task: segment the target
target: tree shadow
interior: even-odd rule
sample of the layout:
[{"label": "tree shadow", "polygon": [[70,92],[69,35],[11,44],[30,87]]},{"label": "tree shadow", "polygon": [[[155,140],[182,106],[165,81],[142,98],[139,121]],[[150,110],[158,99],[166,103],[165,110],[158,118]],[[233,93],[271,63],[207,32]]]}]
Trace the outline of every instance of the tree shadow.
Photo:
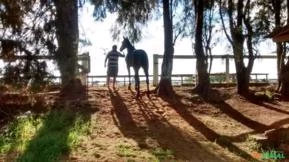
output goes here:
[{"label": "tree shadow", "polygon": [[[60,92],[57,96],[54,103],[50,105],[49,111],[43,115],[41,124],[37,131],[31,140],[27,143],[23,153],[20,154],[15,157],[11,157],[14,155],[9,154],[6,156],[6,160],[9,161],[16,158],[17,161],[43,161],[41,162],[57,161],[62,159],[69,160],[69,155],[72,148],[76,143],[76,139],[80,130],[77,129],[82,129],[81,124],[85,124],[89,125],[90,120],[90,116],[93,112],[98,110],[92,108],[88,102],[87,99],[86,87],[82,86],[77,91],[73,91],[70,95],[64,95]],[[82,131],[89,131],[88,129]]]},{"label": "tree shadow", "polygon": [[256,131],[257,132],[263,132],[269,128],[268,126],[251,119],[245,116],[241,113],[232,107],[228,104],[225,102],[223,101],[219,103],[210,103],[216,108],[217,108],[230,117],[235,120],[252,129]]},{"label": "tree shadow", "polygon": [[[229,141],[236,142],[244,142],[248,136],[249,135],[250,135],[258,133],[262,133],[264,132],[255,131],[257,130],[253,130],[248,132],[247,132],[240,134],[239,134],[235,136],[224,136],[227,138],[231,140]],[[289,124],[289,118],[284,118],[286,119],[282,119],[273,123],[268,126],[266,130],[263,131],[266,131],[272,129],[277,129],[283,126],[284,125]]]},{"label": "tree shadow", "polygon": [[270,110],[271,110],[281,113],[285,114],[289,114],[289,111],[288,111],[278,108],[275,107],[267,104],[266,103],[277,105],[277,103],[272,102],[274,101],[269,102],[257,96],[253,93],[249,93],[249,94],[243,96],[247,101],[253,103],[253,104],[261,106]]},{"label": "tree shadow", "polygon": [[284,125],[289,124],[289,118],[286,118],[275,122],[270,125],[271,128],[278,128]]},{"label": "tree shadow", "polygon": [[[217,133],[213,130],[209,128],[202,122],[194,116],[191,112],[186,109],[187,106],[181,102],[180,98],[181,97],[176,94],[174,100],[169,100],[165,98],[163,99],[170,103],[176,112],[188,123],[194,128],[200,132],[203,135],[211,142],[215,142],[222,147],[227,149],[231,152],[238,156],[243,158],[249,161],[258,161],[258,159],[256,159],[246,152],[233,144],[228,138],[225,138]],[[241,121],[241,122],[254,128],[262,130],[266,127],[262,125],[261,124],[254,121],[248,119],[241,114],[237,112],[227,104],[221,103],[222,104],[217,104],[217,108],[219,108],[225,112],[225,113],[234,118]]]},{"label": "tree shadow", "polygon": [[[124,99],[117,91],[113,91],[109,90],[110,95],[112,104],[114,108],[114,112],[117,119],[113,119],[125,137],[132,138],[136,141],[141,149],[146,149],[150,151],[153,149],[159,148],[173,150],[176,160],[187,161],[204,161],[206,158],[206,161],[233,161],[228,157],[220,155],[220,157],[209,151],[205,146],[200,144],[190,133],[183,130],[177,126],[167,120],[162,114],[163,113],[155,103],[151,97],[149,101],[145,101],[141,99],[135,100],[137,105],[136,105],[139,110],[140,114],[131,114],[130,109],[126,104]],[[140,121],[139,118],[144,118],[143,123],[137,123],[136,120]],[[156,141],[156,144],[150,144],[150,140]],[[210,139],[213,143],[216,139],[211,138]],[[130,96],[134,96],[133,91]],[[201,157],[202,155],[207,157]]]}]

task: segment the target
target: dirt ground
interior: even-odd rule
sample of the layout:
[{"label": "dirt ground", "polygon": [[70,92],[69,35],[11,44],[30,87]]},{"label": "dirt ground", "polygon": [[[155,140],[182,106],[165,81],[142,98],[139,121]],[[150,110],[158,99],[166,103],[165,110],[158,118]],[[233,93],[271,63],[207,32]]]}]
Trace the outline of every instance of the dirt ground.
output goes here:
[{"label": "dirt ground", "polygon": [[69,158],[70,161],[103,161],[107,162],[120,161],[171,161],[210,162],[223,161],[225,162],[258,161],[254,155],[254,148],[255,143],[249,140],[251,135],[263,133],[269,129],[283,127],[289,124],[289,103],[284,101],[262,102],[242,97],[236,94],[235,88],[218,88],[215,102],[205,102],[197,95],[192,93],[192,88],[184,87],[174,87],[178,97],[174,100],[164,100],[152,93],[149,99],[144,93],[140,99],[134,99],[135,95],[133,91],[129,91],[126,87],[120,87],[115,90],[104,87],[93,87],[89,89],[88,101],[91,107],[100,110],[91,115],[92,128],[90,137],[83,139],[81,144],[76,150],[72,152]]},{"label": "dirt ground", "polygon": [[[116,89],[109,89],[106,87],[89,87],[88,94],[84,100],[93,111],[91,111],[91,132],[89,136],[83,137],[79,146],[68,155],[68,157],[64,157],[62,161],[93,162],[124,162],[177,161],[200,162],[226,162],[265,161],[257,158],[255,149],[258,145],[249,137],[262,134],[266,131],[275,128],[288,127],[289,123],[289,102],[276,100],[269,102],[248,97],[247,98],[237,95],[235,87],[217,88],[212,91],[210,102],[202,100],[197,94],[192,93],[192,87],[174,87],[177,97],[173,100],[162,99],[152,92],[149,99],[146,95],[142,86],[141,98],[135,100],[135,92],[129,90],[125,87],[119,87]],[[258,88],[255,90],[264,90],[264,88]]]}]

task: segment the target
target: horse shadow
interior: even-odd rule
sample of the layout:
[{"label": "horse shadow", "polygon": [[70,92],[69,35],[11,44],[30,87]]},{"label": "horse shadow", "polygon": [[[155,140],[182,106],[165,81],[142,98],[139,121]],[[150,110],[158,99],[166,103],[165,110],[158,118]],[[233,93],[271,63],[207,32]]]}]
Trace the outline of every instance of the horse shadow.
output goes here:
[{"label": "horse shadow", "polygon": [[[195,154],[208,156],[202,158],[208,161],[233,161],[228,157],[219,157],[211,152],[203,145],[196,140],[190,133],[185,131],[180,128],[176,124],[164,117],[164,111],[161,111],[159,105],[155,102],[156,98],[154,97],[148,101],[140,99],[138,100],[133,100],[136,102],[134,107],[127,105],[129,104],[121,95],[118,91],[113,91],[111,90],[109,91],[114,111],[112,115],[114,119],[115,123],[119,129],[125,137],[134,139],[138,143],[138,147],[148,150],[149,152],[153,152],[154,149],[159,148],[171,150],[174,152],[175,160],[186,161],[203,161]],[[173,159],[158,159],[160,160],[169,161]],[[138,109],[137,113],[132,109]],[[198,121],[195,117],[193,122]],[[213,142],[216,139],[210,138]],[[133,96],[134,92],[131,92],[131,96]]]}]

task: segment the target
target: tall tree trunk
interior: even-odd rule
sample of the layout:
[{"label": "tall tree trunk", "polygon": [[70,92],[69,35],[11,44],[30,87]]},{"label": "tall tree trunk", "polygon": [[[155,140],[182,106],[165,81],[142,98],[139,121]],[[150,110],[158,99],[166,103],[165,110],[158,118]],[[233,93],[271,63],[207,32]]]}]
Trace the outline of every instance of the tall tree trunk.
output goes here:
[{"label": "tall tree trunk", "polygon": [[[245,37],[243,33],[243,19],[245,15],[244,14],[244,7],[243,0],[238,0],[238,1],[234,7],[235,3],[232,1],[234,0],[229,0],[228,3],[228,8],[227,12],[228,12],[230,31],[231,33],[231,37],[230,39],[229,35],[225,32],[228,39],[232,46],[235,59],[234,58],[235,63],[237,82],[237,89],[239,94],[243,95],[247,93],[248,93],[249,88],[249,84],[250,68],[246,68],[245,64],[244,63],[244,54],[243,49],[244,51],[244,45]],[[235,19],[233,12],[236,8],[236,17]],[[224,22],[222,17],[221,16],[223,26],[224,26]],[[253,66],[253,64],[249,64],[249,66]],[[221,5],[221,0],[220,3]]]},{"label": "tall tree trunk", "polygon": [[174,52],[173,39],[173,32],[171,8],[170,0],[163,0],[163,12],[164,32],[164,55],[162,64],[162,68],[161,77],[158,89],[158,95],[166,97],[170,97],[174,93],[171,81],[172,70],[173,66],[173,56]]},{"label": "tall tree trunk", "polygon": [[203,44],[203,22],[204,2],[202,1],[195,1],[196,21],[195,43],[195,47],[194,47],[196,55],[197,60],[196,65],[197,70],[198,74],[198,82],[196,88],[197,92],[203,96],[203,97],[207,98],[209,88],[210,84],[209,75],[207,71],[208,65],[207,59],[204,53]]},{"label": "tall tree trunk", "polygon": [[[280,78],[277,79],[281,79],[280,80],[279,84],[282,84],[277,87],[280,87],[281,85],[281,89],[280,91],[283,96],[289,97],[289,62],[288,58],[286,63],[285,65],[286,54],[285,45],[285,41],[284,43],[284,48],[282,49],[282,53],[280,59]],[[289,0],[287,0],[287,24],[289,24]],[[279,60],[279,57],[278,58]]]},{"label": "tall tree trunk", "polygon": [[77,55],[78,51],[79,34],[78,25],[78,0],[54,0],[55,5],[56,9],[56,31],[58,43],[58,47],[56,59],[60,70],[62,83],[65,86],[71,81],[75,80],[76,76]]},{"label": "tall tree trunk", "polygon": [[249,86],[249,78],[247,78],[246,73],[246,69],[244,63],[244,52],[243,54],[244,47],[243,22],[243,15],[244,17],[243,10],[244,6],[243,4],[243,0],[238,0],[237,7],[236,5],[237,13],[236,24],[233,23],[234,20],[233,15],[234,5],[232,0],[229,0],[229,8],[228,12],[229,18],[230,29],[232,37],[232,42],[233,52],[235,57],[234,61],[235,61],[236,74],[237,80],[237,89],[239,94],[244,94],[248,92]]},{"label": "tall tree trunk", "polygon": [[[282,75],[282,69],[283,65],[282,60],[283,51],[283,47],[281,42],[276,42],[276,46],[277,60],[277,70],[278,80],[278,84],[277,91],[279,91],[282,84],[282,79],[281,81]],[[279,0],[272,0],[272,5],[274,10],[275,16],[274,14],[275,20],[275,28],[277,28],[281,26],[281,1]]]},{"label": "tall tree trunk", "polygon": [[243,95],[247,93],[249,89],[249,79],[248,74],[243,61],[244,57],[243,56],[243,41],[239,40],[238,41],[234,41],[235,43],[234,48],[233,46],[233,51],[235,58],[236,75],[237,79],[237,88],[238,94],[239,94]]},{"label": "tall tree trunk", "polygon": [[244,23],[244,27],[246,27],[247,33],[247,42],[246,40],[248,52],[249,59],[248,57],[248,63],[247,67],[244,67],[245,83],[246,92],[244,93],[247,93],[249,89],[250,75],[252,71],[255,59],[253,49],[253,34],[254,34],[252,25],[251,24],[251,19],[250,15],[251,9],[251,0],[247,0],[245,7],[245,14],[243,18]]},{"label": "tall tree trunk", "polygon": [[282,69],[282,75],[281,75],[282,77],[280,78],[282,83],[281,89],[280,91],[283,96],[288,97],[289,97],[289,62],[287,59],[287,62]]}]

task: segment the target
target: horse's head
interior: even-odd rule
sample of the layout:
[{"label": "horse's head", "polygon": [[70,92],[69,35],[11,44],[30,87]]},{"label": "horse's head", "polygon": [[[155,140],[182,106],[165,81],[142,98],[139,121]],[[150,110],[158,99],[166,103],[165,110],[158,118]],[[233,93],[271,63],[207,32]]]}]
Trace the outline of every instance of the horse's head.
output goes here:
[{"label": "horse's head", "polygon": [[120,51],[123,51],[126,47],[127,49],[130,43],[128,39],[129,38],[123,37],[123,39],[120,49]]}]

